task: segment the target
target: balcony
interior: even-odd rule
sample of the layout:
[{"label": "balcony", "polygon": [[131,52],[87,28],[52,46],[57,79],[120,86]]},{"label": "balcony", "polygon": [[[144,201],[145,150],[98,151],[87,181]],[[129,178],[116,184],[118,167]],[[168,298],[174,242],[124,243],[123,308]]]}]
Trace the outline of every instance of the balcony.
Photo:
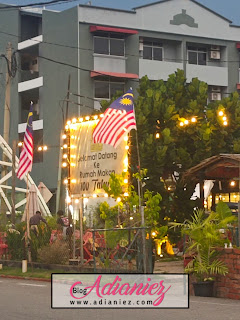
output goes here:
[{"label": "balcony", "polygon": [[43,36],[41,35],[34,37],[30,39],[23,41],[19,43],[18,44],[18,50],[22,50],[33,46],[37,45],[43,41]]},{"label": "balcony", "polygon": [[196,77],[200,80],[205,82],[209,85],[218,86],[223,86],[227,87],[228,85],[228,69],[225,67],[221,67],[209,66],[201,65],[187,64],[186,67],[186,74],[187,82],[191,82],[192,78],[196,78]]},{"label": "balcony", "polygon": [[126,57],[119,56],[115,56],[98,54],[93,54],[94,60],[94,70],[99,70],[107,72],[126,73]]},{"label": "balcony", "polygon": [[22,92],[33,89],[38,88],[43,86],[43,77],[37,77],[39,78],[34,78],[34,79],[22,82],[21,81],[18,85],[18,92]]},{"label": "balcony", "polygon": [[165,81],[167,81],[168,78],[170,74],[174,73],[178,69],[183,69],[183,64],[181,63],[174,62],[160,61],[143,59],[139,59],[139,78],[143,77],[143,76],[147,75],[150,80],[157,80],[161,79]]},{"label": "balcony", "polygon": [[21,82],[23,82],[35,79],[39,77],[39,73],[38,71],[26,70],[21,70]]}]

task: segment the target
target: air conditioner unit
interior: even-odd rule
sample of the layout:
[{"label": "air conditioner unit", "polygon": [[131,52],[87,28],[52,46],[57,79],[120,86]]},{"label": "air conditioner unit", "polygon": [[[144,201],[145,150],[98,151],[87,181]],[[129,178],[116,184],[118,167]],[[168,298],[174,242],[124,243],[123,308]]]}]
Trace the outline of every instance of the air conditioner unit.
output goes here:
[{"label": "air conditioner unit", "polygon": [[211,47],[211,51],[220,51],[220,46],[214,45],[212,46]]},{"label": "air conditioner unit", "polygon": [[210,58],[213,59],[219,60],[221,57],[220,51],[210,51]]},{"label": "air conditioner unit", "polygon": [[216,101],[217,100],[221,100],[221,93],[214,92],[210,94],[210,100]]},{"label": "air conditioner unit", "polygon": [[212,92],[216,92],[220,93],[221,91],[221,90],[219,86],[213,86],[211,90]]}]

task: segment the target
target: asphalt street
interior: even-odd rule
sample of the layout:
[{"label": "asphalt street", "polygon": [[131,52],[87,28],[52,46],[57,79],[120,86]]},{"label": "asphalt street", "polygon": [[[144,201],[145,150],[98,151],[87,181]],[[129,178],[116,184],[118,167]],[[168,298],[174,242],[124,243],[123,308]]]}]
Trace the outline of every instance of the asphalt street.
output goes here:
[{"label": "asphalt street", "polygon": [[0,278],[0,319],[3,320],[41,320],[50,320],[54,319],[59,320],[85,319],[90,320],[115,320],[126,319],[137,320],[155,319],[176,320],[202,320],[213,319],[224,320],[239,319],[240,309],[240,301],[212,298],[190,297],[190,309],[182,310],[176,309],[168,310],[164,309],[154,310],[113,310],[99,310],[55,310],[51,309],[51,284],[47,282],[42,282],[27,280],[20,280]]}]

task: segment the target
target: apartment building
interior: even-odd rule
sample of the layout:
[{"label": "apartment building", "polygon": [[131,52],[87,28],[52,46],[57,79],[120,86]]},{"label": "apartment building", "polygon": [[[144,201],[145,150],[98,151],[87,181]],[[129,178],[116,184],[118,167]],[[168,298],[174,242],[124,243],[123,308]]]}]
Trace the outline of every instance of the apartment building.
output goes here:
[{"label": "apartment building", "polygon": [[[151,80],[163,79],[167,80],[168,76],[179,68],[184,70],[187,81],[197,77],[209,84],[209,100],[219,100],[233,91],[240,89],[239,70],[240,27],[232,25],[230,21],[193,0],[165,0],[139,7],[129,11],[112,9],[82,5],[60,12],[36,9],[6,9],[4,4],[0,6],[0,53],[4,55],[9,42],[17,55],[18,67],[16,75],[11,81],[10,122],[10,144],[13,139],[21,140],[25,130],[30,101],[34,102],[34,131],[35,149],[32,176],[36,183],[43,181],[51,191],[56,192],[58,179],[60,136],[66,117],[81,116],[92,114],[93,109],[99,109],[101,100],[109,99],[118,90],[126,91],[129,87],[137,88],[139,79],[146,74]],[[0,91],[0,135],[3,131],[6,62],[1,58]],[[48,151],[39,151],[38,147],[47,145]],[[70,96],[67,95],[70,75]]]}]

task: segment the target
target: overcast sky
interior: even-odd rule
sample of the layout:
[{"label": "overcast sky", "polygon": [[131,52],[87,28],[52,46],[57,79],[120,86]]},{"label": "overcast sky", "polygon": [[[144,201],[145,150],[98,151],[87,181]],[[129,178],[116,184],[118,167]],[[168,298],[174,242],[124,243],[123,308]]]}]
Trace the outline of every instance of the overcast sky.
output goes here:
[{"label": "overcast sky", "polygon": [[[234,24],[240,25],[240,0],[198,0],[198,2],[213,10],[229,19],[233,21],[233,25]],[[135,7],[154,2],[157,1],[145,0],[91,0],[92,5],[97,6],[101,6],[121,9],[125,9],[129,10]],[[71,2],[67,5],[66,4],[62,5],[55,5],[47,8],[56,10],[60,10],[65,9],[68,7],[76,6],[78,4],[84,4],[88,3],[88,0],[79,0]],[[15,4],[19,5],[24,4],[40,2],[46,2],[51,0],[0,0],[0,3]]]}]

